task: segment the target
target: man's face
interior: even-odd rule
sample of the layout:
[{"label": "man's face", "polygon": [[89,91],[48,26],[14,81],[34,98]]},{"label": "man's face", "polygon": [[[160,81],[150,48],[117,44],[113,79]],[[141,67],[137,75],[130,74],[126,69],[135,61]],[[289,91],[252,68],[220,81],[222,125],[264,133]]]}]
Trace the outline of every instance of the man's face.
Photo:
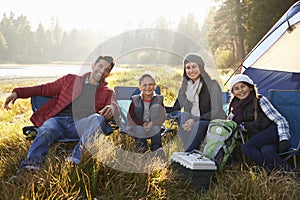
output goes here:
[{"label": "man's face", "polygon": [[92,70],[90,82],[92,84],[97,84],[104,80],[110,73],[112,66],[111,68],[111,63],[109,63],[106,61],[102,59],[103,60],[99,60],[101,61],[97,63],[92,65]]}]

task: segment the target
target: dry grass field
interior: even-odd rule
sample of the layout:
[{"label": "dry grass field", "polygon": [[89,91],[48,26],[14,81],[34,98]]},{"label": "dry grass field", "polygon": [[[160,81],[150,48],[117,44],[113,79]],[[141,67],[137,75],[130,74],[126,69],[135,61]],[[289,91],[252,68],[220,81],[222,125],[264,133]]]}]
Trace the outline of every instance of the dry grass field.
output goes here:
[{"label": "dry grass field", "polygon": [[[17,172],[20,162],[26,157],[31,141],[26,140],[21,131],[23,126],[30,125],[29,117],[32,113],[29,99],[18,99],[9,112],[2,107],[6,97],[14,87],[34,85],[53,80],[53,78],[41,80],[37,79],[1,80],[0,99],[0,199],[7,200],[30,199],[59,199],[63,200],[80,199],[96,200],[103,199],[153,200],[158,199],[170,199],[174,200],[189,199],[212,199],[216,200],[233,199],[274,199],[298,199],[300,195],[300,179],[292,175],[280,175],[275,173],[267,174],[264,170],[249,163],[245,164],[238,160],[222,171],[216,171],[208,191],[203,191],[188,181],[181,178],[172,167],[170,162],[163,163],[159,160],[153,160],[151,164],[160,166],[146,173],[125,172],[106,164],[112,162],[112,151],[111,146],[118,147],[122,146],[124,150],[130,152],[134,145],[133,141],[130,137],[122,136],[117,130],[111,135],[100,141],[101,153],[92,155],[88,153],[80,165],[74,166],[65,162],[65,158],[68,154],[60,149],[60,145],[55,145],[51,148],[46,161],[39,171],[28,171],[21,174],[15,182],[10,179]],[[155,75],[158,85],[162,86],[162,93],[165,97],[165,104],[170,106],[176,97],[181,77],[180,69],[172,69],[175,73],[170,73],[170,68],[166,66],[160,68],[148,68],[142,67],[130,72],[128,71],[114,73],[108,79],[109,84],[112,88],[116,85],[137,85],[137,77],[143,72],[149,70]],[[170,149],[169,155],[174,151],[180,150],[179,146]],[[136,166],[142,166],[137,161]]]}]

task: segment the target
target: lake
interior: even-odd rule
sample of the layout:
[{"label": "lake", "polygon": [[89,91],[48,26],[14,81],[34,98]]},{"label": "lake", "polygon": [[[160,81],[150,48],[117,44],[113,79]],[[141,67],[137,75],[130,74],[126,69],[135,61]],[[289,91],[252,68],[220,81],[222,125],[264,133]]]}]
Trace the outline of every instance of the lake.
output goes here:
[{"label": "lake", "polygon": [[[91,65],[35,65],[25,65],[1,64],[0,67],[0,79],[24,78],[29,77],[59,77],[70,73],[74,74],[78,74],[80,75],[86,72],[91,71]],[[125,70],[122,68],[114,67],[113,71],[112,72],[116,71]]]}]

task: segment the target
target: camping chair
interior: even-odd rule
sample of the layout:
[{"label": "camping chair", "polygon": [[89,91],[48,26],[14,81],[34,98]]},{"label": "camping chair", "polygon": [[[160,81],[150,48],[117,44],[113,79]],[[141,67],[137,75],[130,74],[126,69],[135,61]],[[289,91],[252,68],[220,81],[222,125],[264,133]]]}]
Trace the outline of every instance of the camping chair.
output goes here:
[{"label": "camping chair", "polygon": [[222,92],[222,97],[221,95],[222,100],[222,104],[224,112],[227,114],[228,112],[228,107],[230,100],[230,95],[229,91],[225,91],[227,92]]},{"label": "camping chair", "polygon": [[297,155],[299,154],[300,150],[300,90],[284,90],[270,89],[269,92],[269,98],[274,107],[285,117],[289,124],[291,139],[290,137],[291,148],[287,151],[283,153],[279,154],[279,155],[284,156],[286,160],[292,157],[293,159],[294,164],[294,168],[297,169]]},{"label": "camping chair", "polygon": [[[33,112],[34,112],[45,103],[52,98],[50,97],[38,96],[35,96],[31,97],[31,104]],[[24,135],[25,135],[27,140],[32,140],[36,137],[37,133],[37,128],[34,126],[24,126],[22,130]],[[59,143],[77,142],[79,141],[79,138],[62,138],[57,141]]]},{"label": "camping chair", "polygon": [[[131,98],[133,95],[140,94],[141,91],[140,91],[138,87],[128,86],[116,86],[115,85],[114,90],[116,94],[116,101],[119,106],[121,114],[119,119],[116,120],[116,124],[117,123],[119,127],[120,133],[126,134],[127,133],[126,129],[127,121],[127,115],[131,102]],[[162,138],[166,138],[166,133],[169,133],[174,131],[174,125],[176,121],[176,116],[170,115],[166,115],[166,120],[170,120],[170,124],[168,127],[164,126],[162,126],[161,132]],[[159,85],[157,86],[155,91],[157,94],[161,94]]]}]

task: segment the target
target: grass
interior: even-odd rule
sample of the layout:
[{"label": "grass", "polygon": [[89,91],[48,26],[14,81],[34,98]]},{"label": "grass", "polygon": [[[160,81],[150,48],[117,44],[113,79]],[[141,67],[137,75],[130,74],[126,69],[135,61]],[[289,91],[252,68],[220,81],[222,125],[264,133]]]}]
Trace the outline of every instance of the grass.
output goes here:
[{"label": "grass", "polygon": [[[2,82],[0,100],[0,148],[0,195],[2,200],[35,199],[90,199],[132,199],[136,200],[173,199],[253,199],[297,199],[300,195],[300,179],[291,175],[279,175],[275,173],[268,174],[262,169],[251,165],[247,166],[238,161],[229,166],[225,170],[216,172],[209,190],[205,192],[193,185],[187,180],[183,180],[172,167],[170,163],[163,167],[159,167],[146,173],[125,172],[118,169],[118,163],[114,161],[117,149],[133,151],[135,142],[129,137],[120,134],[116,131],[110,137],[100,137],[96,153],[91,154],[87,153],[81,165],[73,166],[63,160],[68,154],[60,149],[58,144],[51,147],[46,160],[41,169],[35,172],[28,171],[21,174],[16,182],[11,181],[11,177],[16,174],[19,164],[26,156],[31,142],[26,140],[21,131],[22,127],[31,124],[28,118],[32,115],[29,99],[22,100],[18,99],[12,109],[8,111],[3,109],[3,103],[13,87],[39,84],[40,80],[22,81],[16,81],[12,82]],[[168,73],[168,78],[160,77],[162,69],[152,70],[157,80],[157,84],[163,86],[162,93],[167,96],[167,104],[171,104],[176,96],[181,75]],[[137,85],[137,77],[146,69],[141,67],[133,71],[119,72],[113,73],[108,80],[111,87],[118,85]],[[141,163],[138,159],[131,165],[137,169],[145,167],[145,163]],[[151,160],[148,164],[162,166],[160,160]],[[171,145],[169,155],[182,147]],[[123,160],[129,160],[126,154],[123,154]]]}]

